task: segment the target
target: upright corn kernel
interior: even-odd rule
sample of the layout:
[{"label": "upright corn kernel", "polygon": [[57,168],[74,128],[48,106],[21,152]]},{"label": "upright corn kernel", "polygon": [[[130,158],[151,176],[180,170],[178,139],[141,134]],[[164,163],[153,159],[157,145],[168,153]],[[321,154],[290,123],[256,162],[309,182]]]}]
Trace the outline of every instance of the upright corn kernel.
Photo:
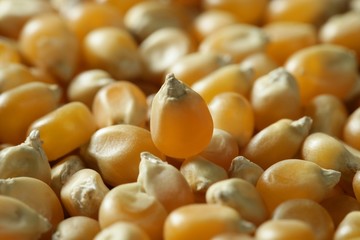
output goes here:
[{"label": "upright corn kernel", "polygon": [[179,80],[172,74],[168,74],[164,83],[153,99],[151,111],[150,126],[151,135],[155,145],[161,152],[168,156],[176,158],[186,158],[200,153],[209,143],[211,139],[213,131],[213,122],[208,108],[202,97],[189,87]]}]

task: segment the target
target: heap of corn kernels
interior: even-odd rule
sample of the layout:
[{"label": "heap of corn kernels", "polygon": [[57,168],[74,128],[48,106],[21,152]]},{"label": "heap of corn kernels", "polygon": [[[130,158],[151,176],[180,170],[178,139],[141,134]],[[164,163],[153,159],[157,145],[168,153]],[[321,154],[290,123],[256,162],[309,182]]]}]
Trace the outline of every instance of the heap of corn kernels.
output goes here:
[{"label": "heap of corn kernels", "polygon": [[0,0],[0,240],[234,240],[331,240],[360,239],[360,0],[25,0]]}]

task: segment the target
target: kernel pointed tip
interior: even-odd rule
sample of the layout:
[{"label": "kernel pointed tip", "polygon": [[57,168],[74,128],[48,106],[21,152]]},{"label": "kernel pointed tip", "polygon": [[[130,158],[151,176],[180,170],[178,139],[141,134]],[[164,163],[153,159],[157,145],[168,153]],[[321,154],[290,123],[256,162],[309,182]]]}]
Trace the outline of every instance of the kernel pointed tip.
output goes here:
[{"label": "kernel pointed tip", "polygon": [[167,96],[175,98],[179,98],[186,94],[186,87],[181,81],[177,79],[173,73],[170,73],[166,75],[164,86],[165,87]]}]

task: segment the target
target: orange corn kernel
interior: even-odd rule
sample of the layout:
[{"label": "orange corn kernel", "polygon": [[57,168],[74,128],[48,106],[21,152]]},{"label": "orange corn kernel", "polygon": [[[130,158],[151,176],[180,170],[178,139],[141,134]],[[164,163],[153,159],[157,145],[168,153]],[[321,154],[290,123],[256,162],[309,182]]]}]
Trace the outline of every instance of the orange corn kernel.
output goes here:
[{"label": "orange corn kernel", "polygon": [[322,168],[318,165],[312,162],[298,159],[286,159],[272,165],[264,171],[264,172],[260,177],[257,183],[256,187],[263,199],[270,213],[272,213],[276,207],[284,201],[296,198],[304,198],[316,201],[317,202],[323,201],[326,195],[340,180],[341,173],[338,171]]},{"label": "orange corn kernel", "polygon": [[163,155],[155,146],[151,138],[150,132],[146,129],[137,126],[126,124],[120,124],[102,128],[94,133],[89,140],[89,142],[81,147],[81,154],[83,157],[86,164],[99,171],[105,183],[113,187],[122,184],[136,181],[139,173],[140,153],[143,152],[149,152],[158,157],[164,159]]},{"label": "orange corn kernel", "polygon": [[35,66],[44,69],[61,82],[68,83],[75,73],[78,66],[79,48],[77,40],[73,32],[68,27],[65,22],[65,20],[55,13],[47,13],[49,14],[38,15],[26,22],[25,26],[22,29],[19,39],[19,48],[25,59]]},{"label": "orange corn kernel", "polygon": [[228,232],[249,233],[253,232],[255,228],[253,224],[242,219],[238,212],[230,207],[217,204],[204,204],[190,204],[176,209],[169,214],[164,225],[164,239],[169,240],[195,239],[200,240],[207,240],[219,234]]},{"label": "orange corn kernel", "polygon": [[52,85],[39,82],[30,82],[11,89],[0,94],[0,142],[14,144],[18,144],[24,141],[27,135],[27,130],[34,121],[57,108],[60,103],[61,91],[60,87],[56,85]]},{"label": "orange corn kernel", "polygon": [[110,83],[99,90],[95,95],[92,106],[92,111],[98,127],[101,128],[117,124],[129,124],[141,127],[145,127],[147,116],[148,107],[145,93],[136,85],[128,81],[115,81],[117,82]]},{"label": "orange corn kernel", "polygon": [[150,129],[152,138],[156,147],[163,153],[168,156],[176,158],[186,158],[197,154],[204,150],[209,143],[211,139],[213,131],[213,122],[208,108],[202,97],[189,87],[179,80],[173,74],[169,74],[166,78],[165,82],[155,96],[152,102],[150,122]]},{"label": "orange corn kernel", "polygon": [[44,116],[34,121],[29,127],[28,132],[34,129],[39,129],[41,137],[43,141],[43,147],[45,152],[48,157],[49,161],[54,161],[67,154],[89,141],[91,136],[96,130],[96,124],[93,116],[88,108],[83,103],[77,102],[70,102],[50,112]]},{"label": "orange corn kernel", "polygon": [[219,94],[215,96],[209,104],[209,109],[214,123],[214,127],[220,129],[224,130],[231,134],[236,140],[240,148],[245,146],[250,140],[254,132],[254,115],[252,107],[248,100],[243,96],[238,93],[232,92],[225,92]]}]

